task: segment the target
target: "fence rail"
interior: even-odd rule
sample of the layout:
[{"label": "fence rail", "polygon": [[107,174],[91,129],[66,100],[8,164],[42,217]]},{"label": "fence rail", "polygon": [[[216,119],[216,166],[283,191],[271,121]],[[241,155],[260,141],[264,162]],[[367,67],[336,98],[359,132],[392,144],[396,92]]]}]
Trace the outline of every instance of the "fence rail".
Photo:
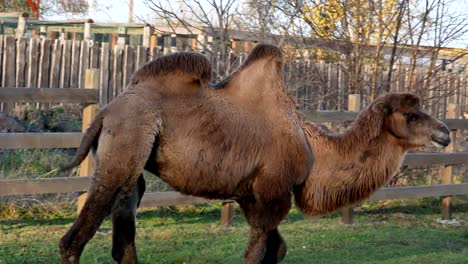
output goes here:
[{"label": "fence rail", "polygon": [[39,88],[34,89],[28,88],[18,88],[0,87],[0,102],[36,102],[40,103],[45,102],[76,103],[99,103],[99,89],[83,89],[75,88],[61,89]]},{"label": "fence rail", "polygon": [[0,149],[36,149],[61,148],[77,148],[81,141],[83,134],[80,132],[65,132],[63,133],[0,133]]},{"label": "fence rail", "polygon": [[[93,177],[75,177],[65,178],[61,178],[36,179],[24,180],[0,180],[0,196],[27,195],[58,193],[87,192]],[[462,183],[460,184],[447,184],[424,186],[414,186],[402,187],[382,188],[373,194],[368,200],[372,201],[394,199],[408,199],[454,195],[468,195],[468,183]],[[166,192],[158,192],[146,193],[142,201],[142,206],[147,207],[185,205],[219,202],[221,200],[211,200],[182,194],[178,192],[170,191]]]}]

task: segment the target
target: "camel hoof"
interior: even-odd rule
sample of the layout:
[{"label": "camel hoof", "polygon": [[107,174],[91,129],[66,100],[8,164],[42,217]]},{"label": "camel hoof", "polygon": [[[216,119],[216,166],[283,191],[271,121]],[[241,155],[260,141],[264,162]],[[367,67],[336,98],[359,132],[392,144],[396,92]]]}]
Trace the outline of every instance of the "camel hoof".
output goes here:
[{"label": "camel hoof", "polygon": [[65,243],[62,238],[60,244],[61,262],[63,264],[78,264],[79,262],[79,257],[75,256],[70,250],[65,247]]}]

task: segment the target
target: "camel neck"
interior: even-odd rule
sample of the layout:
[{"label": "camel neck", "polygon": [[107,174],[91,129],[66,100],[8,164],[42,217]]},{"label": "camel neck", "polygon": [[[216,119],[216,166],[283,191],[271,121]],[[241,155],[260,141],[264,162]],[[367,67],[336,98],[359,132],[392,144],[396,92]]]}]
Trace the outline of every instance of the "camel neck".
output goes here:
[{"label": "camel neck", "polygon": [[387,183],[397,170],[405,153],[403,147],[393,143],[385,132],[369,137],[373,132],[366,128],[359,127],[355,123],[344,134],[332,135],[309,124],[306,130],[309,141],[312,147],[315,159],[309,178],[296,194],[296,202],[305,213],[315,215],[331,212],[346,205],[352,204],[367,198],[376,190]]}]

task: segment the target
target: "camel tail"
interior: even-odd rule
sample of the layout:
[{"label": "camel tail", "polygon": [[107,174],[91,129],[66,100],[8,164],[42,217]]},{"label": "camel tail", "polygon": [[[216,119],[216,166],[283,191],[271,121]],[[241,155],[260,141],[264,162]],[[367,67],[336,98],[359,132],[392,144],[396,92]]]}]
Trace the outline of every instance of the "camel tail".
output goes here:
[{"label": "camel tail", "polygon": [[61,168],[60,171],[66,171],[71,169],[81,164],[81,163],[86,157],[99,136],[103,125],[103,115],[98,114],[89,127],[84,135],[82,139],[79,147],[73,161],[69,164]]}]

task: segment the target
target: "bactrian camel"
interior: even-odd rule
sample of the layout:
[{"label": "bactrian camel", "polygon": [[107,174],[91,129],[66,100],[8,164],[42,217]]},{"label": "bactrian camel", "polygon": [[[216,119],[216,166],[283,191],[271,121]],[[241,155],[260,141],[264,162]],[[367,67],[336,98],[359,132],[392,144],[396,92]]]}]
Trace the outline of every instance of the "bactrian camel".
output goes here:
[{"label": "bactrian camel", "polygon": [[294,193],[298,206],[307,214],[325,213],[365,198],[384,183],[395,171],[406,150],[433,141],[446,145],[449,141],[447,128],[440,122],[420,110],[418,97],[408,94],[387,95],[366,108],[348,132],[340,136],[328,135],[306,122],[296,110],[294,101],[286,93],[282,79],[282,56],[279,48],[269,45],[257,45],[240,68],[225,80],[215,85],[209,84],[211,66],[204,56],[194,53],[181,52],[159,58],[145,65],[135,73],[125,91],[99,113],[84,136],[75,158],[67,168],[76,167],[91,151],[96,165],[93,182],[84,206],[76,221],[59,243],[63,263],[77,263],[86,243],[91,239],[106,216],[112,213],[113,233],[112,258],[119,263],[137,263],[135,241],[135,213],[146,187],[141,172],[145,169],[155,174],[181,193],[215,199],[232,199],[238,202],[251,228],[249,241],[244,256],[245,263],[277,263],[286,256],[286,245],[278,231],[278,225],[290,210]]}]

